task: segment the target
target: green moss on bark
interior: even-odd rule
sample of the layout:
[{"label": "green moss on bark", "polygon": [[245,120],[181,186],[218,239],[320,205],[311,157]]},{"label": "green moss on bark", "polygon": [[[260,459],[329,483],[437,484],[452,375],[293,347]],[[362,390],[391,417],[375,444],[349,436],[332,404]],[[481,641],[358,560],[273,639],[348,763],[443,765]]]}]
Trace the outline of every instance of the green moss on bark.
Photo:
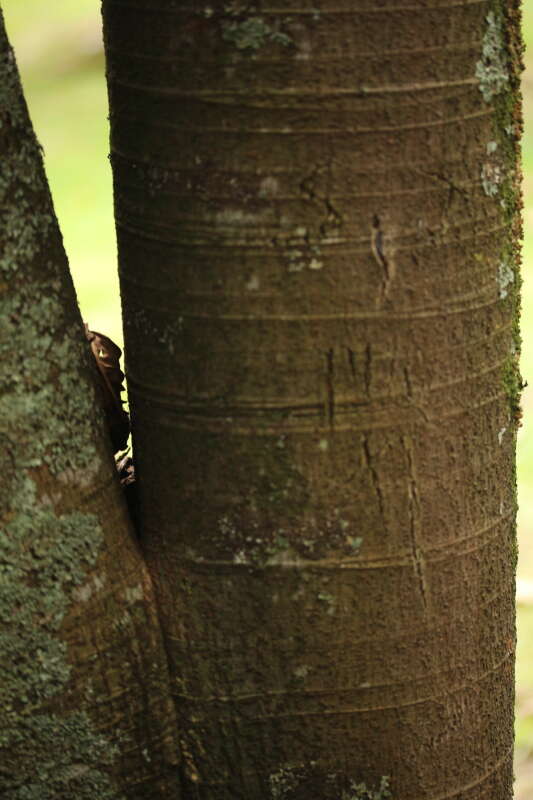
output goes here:
[{"label": "green moss on bark", "polygon": [[270,26],[260,17],[251,17],[240,21],[234,20],[224,22],[222,26],[222,36],[225,41],[231,43],[239,50],[248,50],[257,51],[270,42],[280,44],[284,46],[289,46],[292,41],[290,36],[275,29]]},{"label": "green moss on bark", "polygon": [[103,533],[95,515],[69,509],[69,504],[102,464],[96,446],[94,393],[79,390],[87,382],[88,365],[79,318],[75,319],[76,303],[54,214],[38,147],[24,102],[14,57],[6,37],[0,14],[0,199],[3,223],[0,245],[0,465],[2,476],[0,491],[0,764],[0,794],[13,800],[49,800],[70,797],[109,800],[117,797],[104,768],[115,757],[111,748],[95,730],[88,716],[80,711],[55,712],[66,706],[71,669],[60,629],[71,606],[73,589],[82,585],[103,544]]},{"label": "green moss on bark", "polygon": [[87,714],[75,712],[62,717],[46,712],[46,701],[66,688],[71,672],[65,645],[57,636],[72,601],[72,591],[83,583],[88,570],[95,564],[104,537],[95,515],[76,512],[59,515],[39,501],[34,483],[22,472],[12,483],[12,510],[7,524],[0,534],[0,619],[0,669],[2,676],[0,691],[0,746],[4,768],[0,777],[0,787],[11,798],[30,800],[71,796],[81,798],[116,798],[105,773],[99,769],[112,759],[113,754],[103,738],[94,733]]},{"label": "green moss on bark", "polygon": [[523,66],[523,47],[520,29],[520,3],[513,1],[496,0],[487,14],[481,58],[477,65],[476,74],[484,100],[494,107],[494,136],[487,146],[487,159],[481,170],[481,179],[484,191],[500,205],[505,236],[501,246],[496,278],[500,301],[511,304],[512,324],[511,351],[503,369],[503,384],[508,398],[511,418],[517,425],[520,420],[520,397],[523,386],[519,369],[519,360],[521,340],[519,330],[521,278],[520,274],[522,227],[521,213],[522,205],[520,160],[521,156],[520,142],[522,131],[520,76]]}]

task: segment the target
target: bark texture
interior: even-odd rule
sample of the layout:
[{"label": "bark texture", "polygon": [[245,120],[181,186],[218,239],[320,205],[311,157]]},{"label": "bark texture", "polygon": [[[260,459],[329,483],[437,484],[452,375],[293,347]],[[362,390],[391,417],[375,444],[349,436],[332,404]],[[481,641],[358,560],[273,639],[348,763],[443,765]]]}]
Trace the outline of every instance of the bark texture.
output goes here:
[{"label": "bark texture", "polygon": [[393,796],[401,800],[504,800],[512,796],[515,523],[514,452],[520,382],[516,368],[518,275],[519,4],[514,0],[421,0],[338,0],[240,3],[104,0],[116,213],[125,326],[126,362],[140,491],[142,540],[159,598],[182,742],[184,797],[205,800],[355,800]]},{"label": "bark texture", "polygon": [[176,728],[168,687],[168,675],[151,583],[134,538],[116,476],[102,410],[98,404],[88,348],[37,144],[28,116],[13,55],[7,39],[0,10],[0,340],[0,750],[0,796],[9,800],[178,798]]}]

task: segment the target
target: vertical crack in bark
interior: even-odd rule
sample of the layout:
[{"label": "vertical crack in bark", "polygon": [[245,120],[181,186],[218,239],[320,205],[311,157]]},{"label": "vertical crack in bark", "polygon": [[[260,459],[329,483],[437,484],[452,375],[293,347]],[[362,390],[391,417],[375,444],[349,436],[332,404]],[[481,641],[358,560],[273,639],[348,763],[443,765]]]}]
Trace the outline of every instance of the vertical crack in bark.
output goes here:
[{"label": "vertical crack in bark", "polygon": [[372,344],[368,343],[365,349],[365,358],[364,375],[365,389],[367,397],[371,396],[370,395],[370,390],[372,374],[372,356],[371,345]]},{"label": "vertical crack in bark", "polygon": [[356,366],[355,356],[354,352],[351,348],[347,348],[347,357],[351,375],[355,383],[357,386]]},{"label": "vertical crack in bark", "polygon": [[334,377],[334,351],[331,347],[326,354],[326,378],[327,400],[327,417],[330,427],[333,428],[335,423],[335,400]]},{"label": "vertical crack in bark", "polygon": [[403,374],[404,372],[404,377],[406,389],[408,398],[412,399],[413,395],[412,385],[411,381],[408,367],[404,367]]},{"label": "vertical crack in bark", "polygon": [[314,167],[309,174],[302,179],[300,183],[300,189],[301,193],[307,196],[310,200],[316,199],[316,195],[314,189],[314,183],[316,175],[318,171],[318,167]]},{"label": "vertical crack in bark", "polygon": [[417,403],[415,399],[413,390],[413,386],[410,373],[407,365],[403,370],[404,381],[405,385],[407,398],[410,403],[415,410],[420,414],[425,423],[429,424],[430,420],[425,410],[419,405]]},{"label": "vertical crack in bark", "polygon": [[378,472],[373,462],[367,435],[363,434],[363,451],[366,465],[370,473],[373,486],[377,496],[380,514],[383,521],[384,528],[386,527],[385,518],[385,508],[384,497]]},{"label": "vertical crack in bark", "polygon": [[384,234],[382,230],[379,216],[375,214],[372,221],[372,228],[371,245],[373,254],[375,259],[381,268],[383,273],[382,284],[380,294],[378,300],[378,305],[382,306],[388,298],[391,286],[395,273],[395,269],[393,261],[386,257],[385,252]]},{"label": "vertical crack in bark", "polygon": [[429,611],[428,591],[425,568],[425,561],[423,553],[420,547],[420,526],[421,522],[420,505],[420,500],[413,454],[412,440],[407,436],[402,436],[402,442],[407,458],[407,463],[409,472],[408,479],[409,517],[411,543],[414,565],[418,580],[425,614]]}]

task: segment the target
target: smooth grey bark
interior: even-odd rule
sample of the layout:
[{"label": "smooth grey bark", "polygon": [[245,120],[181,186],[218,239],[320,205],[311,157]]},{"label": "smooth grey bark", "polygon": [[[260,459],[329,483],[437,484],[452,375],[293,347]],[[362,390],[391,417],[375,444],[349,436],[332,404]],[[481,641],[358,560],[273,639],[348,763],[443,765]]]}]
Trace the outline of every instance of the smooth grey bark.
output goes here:
[{"label": "smooth grey bark", "polygon": [[139,482],[143,546],[159,598],[184,757],[185,798],[247,800],[386,796],[385,777],[400,800],[510,798],[512,793],[515,514],[514,449],[518,411],[517,336],[519,208],[518,170],[520,37],[517,1],[410,3],[325,0],[317,6],[290,0],[281,7],[263,3],[162,4],[148,0],[104,1],[117,225],[128,377]]}]

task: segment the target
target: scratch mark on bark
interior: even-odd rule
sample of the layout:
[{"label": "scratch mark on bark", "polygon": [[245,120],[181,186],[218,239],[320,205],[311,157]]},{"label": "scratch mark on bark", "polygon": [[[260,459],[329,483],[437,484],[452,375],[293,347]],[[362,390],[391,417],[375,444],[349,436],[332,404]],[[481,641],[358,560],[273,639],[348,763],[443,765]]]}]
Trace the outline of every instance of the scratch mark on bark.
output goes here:
[{"label": "scratch mark on bark", "polygon": [[384,497],[378,472],[374,464],[372,455],[370,449],[368,438],[366,434],[364,434],[362,439],[365,462],[371,476],[373,486],[377,496],[380,513],[385,526],[385,508]]},{"label": "scratch mark on bark", "polygon": [[412,398],[413,394],[411,381],[409,371],[407,367],[404,367],[404,377],[407,393],[408,398]]},{"label": "scratch mark on bark", "polygon": [[356,367],[355,356],[354,352],[351,348],[347,348],[347,356],[351,374],[355,384],[356,382]]},{"label": "scratch mark on bark", "polygon": [[413,451],[413,446],[410,437],[404,436],[401,441],[407,457],[408,475],[408,491],[410,530],[411,545],[413,561],[419,585],[420,592],[425,614],[427,614],[429,609],[427,579],[426,581],[425,560],[424,555],[420,547],[420,527],[421,523],[420,504],[420,500]]},{"label": "scratch mark on bark", "polygon": [[429,424],[430,420],[425,410],[417,403],[414,395],[413,386],[409,369],[407,366],[403,368],[404,381],[406,389],[407,398],[411,404],[421,416],[424,421]]},{"label": "scratch mark on bark", "polygon": [[372,227],[371,246],[374,257],[382,269],[383,273],[382,284],[380,295],[378,299],[378,305],[383,305],[388,298],[390,290],[395,274],[395,266],[393,261],[385,255],[385,237],[382,230],[379,216],[375,214],[372,221]]},{"label": "scratch mark on bark", "polygon": [[334,427],[335,417],[335,403],[334,374],[334,351],[331,347],[326,354],[326,377],[327,399],[327,417],[330,427]]},{"label": "scratch mark on bark", "polygon": [[458,184],[444,174],[437,172],[430,172],[418,169],[417,168],[416,172],[420,174],[431,178],[436,181],[444,183],[449,189],[449,198],[455,193],[462,195],[464,199],[467,198],[469,194],[468,190]]},{"label": "scratch mark on bark", "polygon": [[369,342],[365,349],[365,360],[364,377],[365,387],[366,393],[369,398],[370,395],[370,390],[372,374],[372,357],[371,346]]}]

